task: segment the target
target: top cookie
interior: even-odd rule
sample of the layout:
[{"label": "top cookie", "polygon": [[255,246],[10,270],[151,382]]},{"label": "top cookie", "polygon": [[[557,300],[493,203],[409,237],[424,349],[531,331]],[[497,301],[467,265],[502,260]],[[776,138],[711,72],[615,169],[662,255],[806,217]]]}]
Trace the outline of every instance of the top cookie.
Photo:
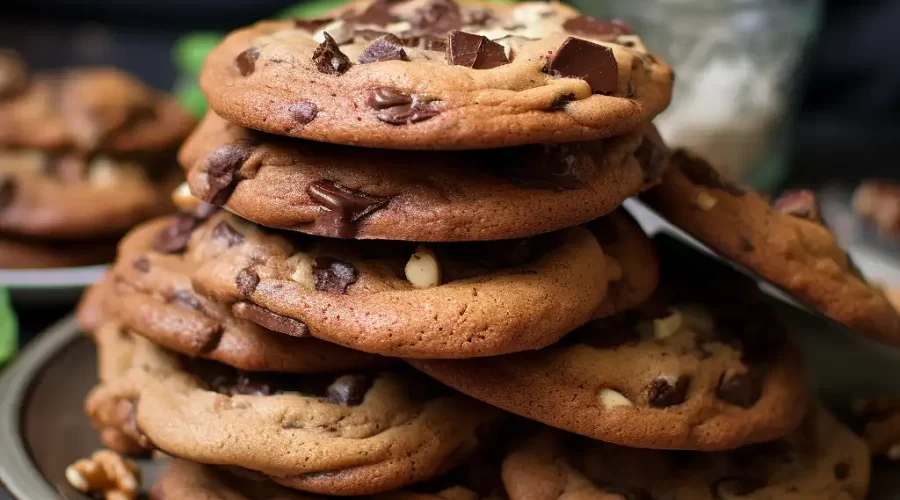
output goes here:
[{"label": "top cookie", "polygon": [[174,99],[146,86],[128,74],[109,68],[69,70],[58,74],[47,74],[30,77],[14,56],[0,53],[0,66],[5,71],[14,71],[7,66],[18,68],[14,84],[0,80],[0,145],[13,148],[60,149],[72,148],[81,151],[102,151],[118,153],[168,151],[175,149],[193,128],[195,121]]},{"label": "top cookie", "polygon": [[651,120],[669,104],[673,77],[671,68],[653,56],[624,23],[595,20],[559,3],[527,2],[514,4],[445,0],[360,0],[328,19],[263,22],[234,32],[208,56],[199,80],[212,109],[228,120],[256,130],[319,141],[391,149],[474,149],[537,143],[593,140],[626,133]]},{"label": "top cookie", "polygon": [[900,346],[900,315],[882,291],[868,283],[854,267],[846,252],[838,245],[832,232],[822,223],[813,193],[806,191],[788,193],[772,205],[756,193],[747,191],[724,180],[707,162],[684,151],[673,154],[671,167],[664,173],[661,185],[645,194],[642,198],[669,220],[725,256],[751,269],[836,321],[879,341]]}]

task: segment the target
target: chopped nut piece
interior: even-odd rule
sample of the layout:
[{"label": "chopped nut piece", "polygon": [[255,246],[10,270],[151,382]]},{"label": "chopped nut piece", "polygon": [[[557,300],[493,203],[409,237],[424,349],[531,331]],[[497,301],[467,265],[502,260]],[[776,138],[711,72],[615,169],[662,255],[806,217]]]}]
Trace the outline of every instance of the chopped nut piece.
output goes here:
[{"label": "chopped nut piece", "polygon": [[65,476],[70,485],[77,490],[85,493],[100,494],[107,500],[132,500],[138,497],[140,486],[140,470],[135,463],[110,450],[101,450],[96,452],[88,459],[82,459],[78,460],[66,468]]},{"label": "chopped nut piece", "polygon": [[294,270],[290,277],[294,281],[300,284],[311,291],[314,287],[313,259],[310,255],[300,252],[291,257],[287,264],[293,267]]},{"label": "chopped nut piece", "polygon": [[653,337],[659,340],[662,340],[672,336],[682,327],[683,322],[682,315],[678,310],[671,308],[670,310],[671,314],[663,318],[655,319],[653,321]]},{"label": "chopped nut piece", "polygon": [[620,392],[610,389],[602,389],[600,392],[600,398],[601,402],[605,408],[610,409],[618,407],[634,407],[633,403]]},{"label": "chopped nut piece", "polygon": [[414,287],[422,289],[434,287],[441,284],[442,273],[436,255],[430,250],[423,246],[419,246],[410,258],[405,267],[405,274],[407,279]]},{"label": "chopped nut piece", "polygon": [[713,196],[705,191],[700,191],[697,195],[695,200],[695,204],[700,208],[705,211],[709,211],[718,203],[718,199]]}]

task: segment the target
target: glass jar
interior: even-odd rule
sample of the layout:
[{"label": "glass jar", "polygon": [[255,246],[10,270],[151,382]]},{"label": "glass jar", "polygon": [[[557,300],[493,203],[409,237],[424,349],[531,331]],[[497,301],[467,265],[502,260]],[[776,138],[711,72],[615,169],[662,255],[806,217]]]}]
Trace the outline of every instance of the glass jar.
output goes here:
[{"label": "glass jar", "polygon": [[655,122],[666,140],[673,146],[689,148],[707,157],[727,176],[747,182],[760,189],[774,188],[786,174],[786,157],[797,86],[801,79],[800,63],[819,22],[820,0],[585,0],[572,2],[584,11],[598,17],[623,19],[631,24],[649,48],[665,58],[675,68],[676,78],[672,104]]}]

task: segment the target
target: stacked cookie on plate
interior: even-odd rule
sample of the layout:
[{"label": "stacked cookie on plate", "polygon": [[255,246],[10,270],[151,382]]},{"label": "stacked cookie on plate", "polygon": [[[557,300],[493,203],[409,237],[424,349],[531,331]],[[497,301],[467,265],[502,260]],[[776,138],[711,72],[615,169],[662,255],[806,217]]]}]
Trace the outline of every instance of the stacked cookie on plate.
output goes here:
[{"label": "stacked cookie on plate", "polygon": [[200,80],[212,110],[179,153],[189,181],[174,194],[183,214],[146,223],[123,239],[112,273],[84,298],[79,319],[99,344],[101,384],[87,398],[86,410],[108,447],[131,454],[157,449],[179,459],[152,490],[155,498],[308,498],[307,493],[330,495],[386,494],[386,498],[557,498],[567,491],[599,498],[724,498],[752,493],[863,496],[869,479],[866,447],[808,401],[802,366],[753,282],[671,244],[655,245],[619,205],[658,183],[670,155],[648,122],[668,104],[673,74],[621,23],[590,19],[558,3],[499,4],[446,0],[360,1],[326,19],[261,23],[233,33],[209,57]]},{"label": "stacked cookie on plate", "polygon": [[116,240],[135,224],[170,211],[169,194],[180,176],[175,161],[175,151],[193,127],[194,121],[173,99],[147,87],[130,76],[113,69],[82,69],[50,74],[30,75],[23,61],[14,53],[0,50],[0,268],[66,267],[107,262],[114,256]]}]

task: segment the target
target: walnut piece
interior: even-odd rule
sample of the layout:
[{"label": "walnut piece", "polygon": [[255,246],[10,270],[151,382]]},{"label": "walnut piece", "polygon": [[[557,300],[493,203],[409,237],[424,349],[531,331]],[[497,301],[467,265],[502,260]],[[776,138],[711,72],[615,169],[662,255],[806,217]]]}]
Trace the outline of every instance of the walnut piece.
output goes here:
[{"label": "walnut piece", "polygon": [[70,485],[80,492],[95,494],[101,494],[105,500],[133,500],[137,498],[140,490],[140,470],[135,463],[110,450],[101,450],[94,453],[90,458],[78,460],[66,468],[65,476]]}]

